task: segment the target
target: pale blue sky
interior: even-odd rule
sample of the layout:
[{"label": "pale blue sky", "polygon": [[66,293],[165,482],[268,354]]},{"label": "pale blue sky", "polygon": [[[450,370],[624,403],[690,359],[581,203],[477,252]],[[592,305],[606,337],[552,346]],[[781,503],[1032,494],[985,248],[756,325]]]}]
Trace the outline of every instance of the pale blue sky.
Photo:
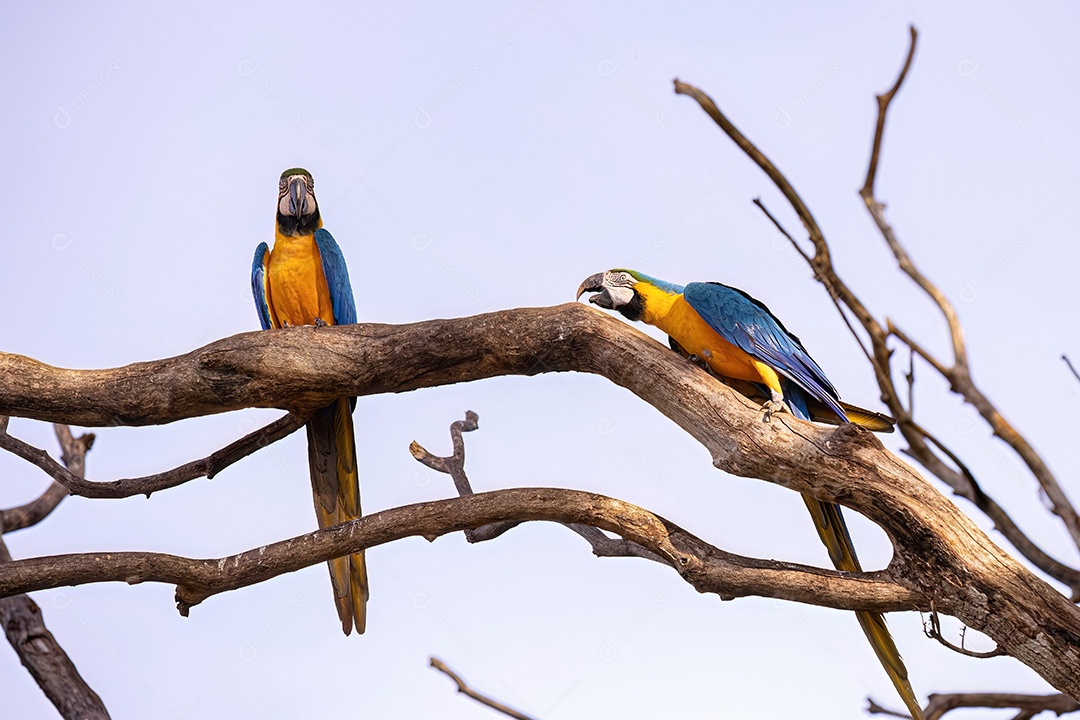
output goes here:
[{"label": "pale blue sky", "polygon": [[[916,262],[958,303],[977,380],[1035,442],[1072,493],[1080,453],[1067,411],[1080,393],[1058,356],[1079,356],[1075,227],[1080,159],[1074,6],[912,2],[701,4],[671,8],[621,3],[394,3],[375,8],[342,3],[259,3],[246,8],[183,0],[102,6],[10,4],[0,11],[0,54],[8,71],[0,160],[0,209],[13,225],[0,280],[9,309],[0,320],[0,348],[66,367],[108,367],[176,354],[258,326],[247,279],[254,246],[271,238],[278,175],[296,164],[313,172],[326,223],[347,255],[361,320],[400,322],[566,302],[586,274],[627,265],[671,281],[716,280],[740,286],[767,303],[802,339],[848,401],[875,406],[872,376],[824,292],[749,201],[760,195],[793,231],[798,223],[767,180],[690,100],[672,93],[674,76],[704,88],[795,182],[829,236],[839,270],[872,306],[944,351],[941,322],[896,271],[859,198],[876,109],[872,96],[892,83],[906,49],[909,22],[923,32],[917,59],[892,114],[877,188]],[[366,636],[342,637],[322,566],[209,600],[179,618],[168,585],[97,585],[34,594],[50,627],[116,718],[289,717],[486,717],[426,663],[437,654],[478,687],[546,720],[607,716],[859,718],[866,694],[895,707],[900,704],[851,614],[753,599],[727,603],[698,594],[663,567],[634,560],[596,560],[580,539],[558,526],[530,525],[474,548],[458,537],[402,542],[370,551],[372,597]],[[356,412],[364,506],[371,511],[451,494],[450,482],[417,466],[406,449],[411,439],[444,453],[448,424],[472,408],[482,429],[468,437],[469,471],[477,489],[548,484],[606,493],[643,505],[731,551],[823,565],[829,561],[797,496],[758,481],[728,477],[712,469],[706,452],[654,410],[601,378],[568,375],[496,380],[360,401]],[[16,557],[91,550],[154,550],[215,558],[315,528],[302,433],[205,482],[125,501],[68,499],[45,524],[7,538]],[[917,404],[924,424],[954,440],[987,488],[1054,554],[1078,562],[1059,524],[1048,519],[1028,474],[939,383],[925,374]],[[204,455],[278,413],[251,410],[150,429],[102,429],[87,464],[91,479],[152,473]],[[892,615],[889,620],[919,694],[959,690],[1045,691],[1046,685],[1017,662],[963,658],[922,637],[918,615]],[[0,650],[5,703],[14,717],[51,717],[52,709],[10,650]],[[46,487],[40,472],[0,455],[0,506],[25,502]],[[853,517],[857,545],[867,565],[881,567],[890,552],[883,533]],[[12,433],[55,452],[49,425],[14,419]]]}]

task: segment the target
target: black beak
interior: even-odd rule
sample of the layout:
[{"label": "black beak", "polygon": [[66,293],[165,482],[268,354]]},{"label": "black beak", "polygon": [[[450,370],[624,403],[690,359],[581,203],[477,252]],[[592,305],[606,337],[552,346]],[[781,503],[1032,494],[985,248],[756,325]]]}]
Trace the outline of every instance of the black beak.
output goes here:
[{"label": "black beak", "polygon": [[300,218],[307,214],[307,184],[303,177],[292,177],[289,182],[289,188],[290,208],[292,211],[293,217]]},{"label": "black beak", "polygon": [[[598,292],[605,289],[603,284],[605,273],[597,273],[586,278],[579,287],[577,292],[576,299],[580,299],[583,294],[587,292]],[[597,300],[597,296],[591,296],[588,301],[599,304]]]}]

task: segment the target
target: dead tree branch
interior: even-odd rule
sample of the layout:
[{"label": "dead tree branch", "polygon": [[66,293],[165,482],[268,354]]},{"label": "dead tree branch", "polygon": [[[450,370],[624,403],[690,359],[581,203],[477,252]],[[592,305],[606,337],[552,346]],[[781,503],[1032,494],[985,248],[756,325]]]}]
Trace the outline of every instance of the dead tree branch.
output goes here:
[{"label": "dead tree branch", "polygon": [[[879,321],[835,270],[825,235],[799,194],[779,169],[720,110],[712,99],[698,88],[676,80],[674,92],[692,97],[717,124],[768,176],[789,202],[806,229],[814,248],[813,257],[808,255],[770,213],[766,214],[810,265],[816,278],[835,300],[848,309],[871,340],[870,357],[883,401],[895,419],[909,446],[906,452],[953,489],[955,493],[971,501],[994,520],[997,528],[1017,550],[1049,576],[1068,585],[1074,599],[1080,600],[1080,572],[1052,557],[1036,545],[997,504],[963,474],[943,460],[933,449],[946,446],[914,422],[911,407],[902,402],[905,393],[898,387],[891,368],[892,350],[887,346],[890,336],[901,337],[889,320]],[[938,303],[949,324],[954,347],[954,363],[950,366],[939,361],[915,343],[905,343],[948,379],[953,389],[977,408],[993,430],[1014,448],[1043,486],[1071,535],[1080,541],[1080,521],[1048,468],[1032,448],[1003,418],[971,381],[962,332],[948,299],[917,271],[884,217],[884,207],[872,195],[880,156],[887,109],[901,86],[913,59],[917,34],[912,27],[910,45],[902,70],[890,90],[878,98],[879,114],[868,173],[861,192],[871,213],[902,268]],[[862,339],[849,322],[848,327],[865,350]]]},{"label": "dead tree branch", "polygon": [[[40,607],[25,593],[0,598],[0,623],[9,642],[22,663],[63,718],[70,720],[107,720],[110,716],[100,698],[84,680],[69,657],[45,625]],[[2,536],[5,532],[30,526],[46,517],[67,494],[64,487],[54,482],[41,497],[22,507],[0,511],[0,573],[4,564],[13,562]],[[62,447],[64,461],[73,473],[83,474],[85,466],[85,454],[93,443],[94,435],[88,434],[75,438],[66,425],[57,425],[55,430]]]},{"label": "dead tree branch", "polygon": [[[459,497],[473,494],[470,482],[464,468],[465,451],[462,433],[475,431],[478,427],[478,414],[467,410],[465,420],[451,423],[450,430],[453,451],[452,455],[444,457],[435,456],[414,440],[408,449],[415,459],[435,471],[450,475]],[[521,523],[510,521],[466,530],[464,534],[468,542],[473,543],[494,539]]]},{"label": "dead tree branch", "polygon": [[[206,457],[154,475],[110,481],[90,481],[53,460],[45,450],[34,447],[10,435],[5,428],[0,428],[0,447],[36,465],[64,489],[64,493],[91,498],[123,498],[139,495],[149,496],[154,492],[174,487],[201,477],[213,478],[216,474],[239,460],[303,427],[307,417],[288,414]],[[21,507],[8,512],[21,511]]]},{"label": "dead tree branch", "polygon": [[[952,391],[959,394],[980,413],[995,435],[1005,441],[1023,461],[1038,481],[1051,502],[1051,511],[1060,518],[1076,545],[1080,548],[1080,517],[1050,469],[1027,439],[1008,422],[976,384],[971,376],[963,330],[953,305],[944,293],[918,269],[900,242],[893,228],[885,216],[885,205],[876,198],[873,190],[887,113],[890,103],[903,82],[914,56],[917,34],[912,26],[910,48],[902,70],[892,88],[885,95],[878,96],[879,112],[872,153],[865,183],[860,193],[881,234],[895,257],[899,268],[912,279],[938,307],[947,324],[954,357],[951,364],[937,359],[905,336],[904,342],[935,368],[950,384]],[[889,322],[890,333],[895,329]]]},{"label": "dead tree branch", "polygon": [[929,623],[924,623],[924,630],[929,638],[934,639],[947,648],[962,655],[979,659],[987,659],[1004,655],[1005,653],[998,646],[988,651],[972,651],[963,646],[964,632],[961,633],[961,645],[955,645],[944,637],[941,630],[940,617],[936,610],[931,606]]},{"label": "dead tree branch", "polygon": [[[453,455],[446,457],[435,457],[415,441],[410,446],[410,452],[418,461],[435,470],[451,475],[459,496],[472,495],[473,491],[464,468],[464,444],[462,433],[478,429],[478,414],[466,410],[466,420],[452,422],[450,429],[453,446]],[[667,559],[625,539],[609,537],[596,527],[571,523],[566,526],[589,542],[593,549],[593,554],[598,557],[638,557],[670,565]],[[465,537],[471,543],[487,541],[499,536],[520,523],[515,520],[464,531]]]},{"label": "dead tree branch", "polygon": [[[747,574],[719,593],[724,597],[749,591],[771,597],[792,595],[796,581],[812,579],[823,587],[799,598],[830,606],[881,611],[928,606],[931,597],[939,610],[988,635],[1009,654],[1033,668],[1059,690],[1080,695],[1080,610],[993,544],[977,526],[867,432],[851,425],[828,429],[792,419],[767,424],[731,390],[634,328],[580,304],[524,309],[398,326],[365,324],[323,328],[300,327],[235,335],[178,357],[106,370],[61,370],[21,356],[0,354],[0,413],[93,426],[120,422],[144,425],[253,406],[284,408],[300,416],[336,397],[403,391],[511,374],[575,371],[597,373],[628,389],[661,411],[707,448],[718,468],[741,476],[756,477],[862,513],[885,530],[895,546],[888,569],[853,582],[822,570],[745,566],[746,560],[725,559],[727,572],[742,566]],[[642,530],[655,524],[629,526],[587,509],[589,496],[564,509],[547,490],[503,491],[402,508],[231,559],[194,561],[162,555],[114,554],[16,561],[1,570],[0,589],[5,593],[102,580],[155,580],[177,584],[182,608],[220,591],[249,584],[315,562],[411,534],[429,536],[500,521],[541,519],[590,525],[616,533],[672,560],[692,583],[707,581],[681,556]],[[700,551],[717,563],[715,551]]]},{"label": "dead tree branch", "polygon": [[461,677],[437,658],[431,657],[429,661],[431,666],[448,676],[457,685],[457,691],[501,713],[517,720],[534,720],[529,716],[525,715],[497,701],[470,688]]},{"label": "dead tree branch", "polygon": [[756,595],[845,609],[881,612],[928,607],[927,598],[903,585],[888,572],[844,573],[795,564],[743,557],[722,551],[651,512],[619,500],[586,492],[548,488],[514,488],[398,507],[368,515],[360,519],[219,559],[194,559],[153,552],[80,553],[13,561],[0,568],[0,597],[56,587],[115,581],[128,583],[157,582],[177,585],[177,606],[184,616],[193,606],[214,595],[259,583],[274,577],[406,537],[419,536],[431,540],[447,534],[508,520],[587,524],[613,532],[662,556],[698,591],[717,594],[726,599]]},{"label": "dead tree branch", "polygon": [[[1033,717],[1039,713],[1046,711],[1054,712],[1058,716],[1080,710],[1080,703],[1063,694],[1033,695],[1010,693],[959,693],[955,694],[931,694],[925,712],[926,720],[938,720],[951,710],[961,708],[1016,709],[1022,711],[1013,720]],[[869,714],[882,714],[899,717],[907,717],[907,715],[885,708],[870,699],[868,707]]]}]

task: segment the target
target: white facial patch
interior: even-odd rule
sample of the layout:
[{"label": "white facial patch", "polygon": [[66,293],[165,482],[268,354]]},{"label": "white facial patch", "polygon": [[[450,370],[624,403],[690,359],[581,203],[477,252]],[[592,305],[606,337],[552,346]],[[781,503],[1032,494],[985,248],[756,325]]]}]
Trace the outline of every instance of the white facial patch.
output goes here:
[{"label": "white facial patch", "polygon": [[606,288],[608,294],[616,308],[629,304],[634,297],[634,293],[633,289],[626,287],[620,287],[610,287]]}]

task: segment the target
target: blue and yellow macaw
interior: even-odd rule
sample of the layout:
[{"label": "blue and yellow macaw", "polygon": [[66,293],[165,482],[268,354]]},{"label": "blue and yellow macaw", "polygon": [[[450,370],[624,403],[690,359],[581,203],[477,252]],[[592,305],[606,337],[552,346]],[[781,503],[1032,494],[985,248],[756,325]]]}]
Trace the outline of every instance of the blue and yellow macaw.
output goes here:
[{"label": "blue and yellow macaw", "polygon": [[[356,323],[356,306],[343,254],[331,234],[323,228],[311,174],[300,167],[287,170],[280,177],[274,246],[272,252],[264,241],[257,247],[252,268],[252,289],[262,329],[307,325],[338,325]],[[324,528],[356,519],[361,515],[354,430],[352,416],[355,398],[344,397],[317,411],[307,422],[309,466],[319,527]],[[368,585],[364,552],[328,561],[337,609],[345,636],[355,627],[358,633],[364,633]]]},{"label": "blue and yellow macaw", "polygon": [[[876,431],[892,432],[892,418],[843,403],[833,385],[802,345],[764,305],[743,291],[722,284],[696,282],[683,286],[668,283],[631,270],[617,269],[589,276],[579,287],[577,298],[590,291],[589,302],[606,309],[616,310],[631,321],[643,321],[668,334],[672,348],[706,366],[712,373],[750,398],[762,400],[767,419],[770,413],[786,410],[801,419],[835,423],[853,422]],[[907,677],[907,671],[880,613],[858,612],[858,621],[913,718],[922,720],[924,716]],[[802,496],[837,570],[861,573],[861,567],[839,505]]]}]

